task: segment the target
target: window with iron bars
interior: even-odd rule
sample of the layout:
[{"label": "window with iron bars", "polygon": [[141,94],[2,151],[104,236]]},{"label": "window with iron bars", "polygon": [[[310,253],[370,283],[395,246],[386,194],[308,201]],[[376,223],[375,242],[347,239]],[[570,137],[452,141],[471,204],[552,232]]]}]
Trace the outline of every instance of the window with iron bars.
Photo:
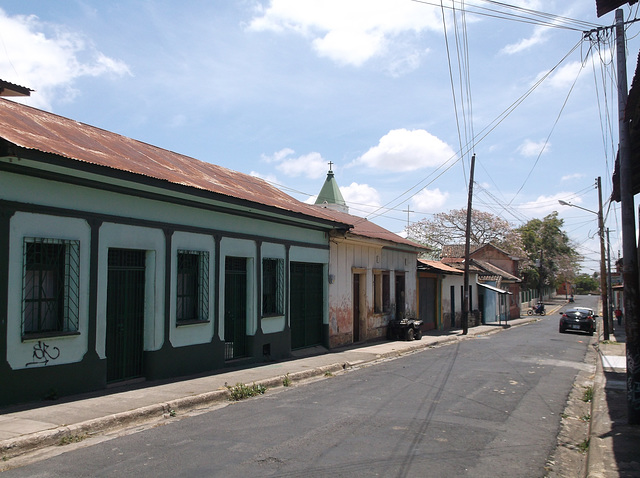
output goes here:
[{"label": "window with iron bars", "polygon": [[262,315],[267,316],[284,315],[284,259],[266,259],[262,260]]},{"label": "window with iron bars", "polygon": [[191,251],[179,250],[177,258],[177,285],[176,318],[177,324],[196,321],[205,321],[209,320],[209,252],[205,251]]},{"label": "window with iron bars", "polygon": [[22,329],[23,337],[28,338],[44,334],[48,335],[76,333],[79,327],[79,302],[80,242],[76,240],[62,240],[42,238],[24,238],[23,249],[23,276]]}]

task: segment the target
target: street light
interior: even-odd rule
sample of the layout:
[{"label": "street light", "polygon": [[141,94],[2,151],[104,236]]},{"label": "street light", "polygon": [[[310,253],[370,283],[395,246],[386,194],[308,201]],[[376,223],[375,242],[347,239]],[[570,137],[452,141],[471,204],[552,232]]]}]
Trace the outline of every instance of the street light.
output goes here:
[{"label": "street light", "polygon": [[574,204],[561,200],[558,201],[561,205],[573,207],[598,215],[598,223],[600,239],[600,251],[601,255],[600,268],[600,280],[603,321],[603,340],[609,340],[610,327],[609,326],[608,297],[607,290],[605,245],[604,238],[604,226],[602,209],[601,178],[598,176],[596,185],[599,193],[599,208],[598,212],[590,210]]},{"label": "street light", "polygon": [[575,207],[586,211],[594,214],[599,215],[599,213],[595,211],[590,210],[580,206],[562,200],[558,200],[559,204],[566,206]]}]

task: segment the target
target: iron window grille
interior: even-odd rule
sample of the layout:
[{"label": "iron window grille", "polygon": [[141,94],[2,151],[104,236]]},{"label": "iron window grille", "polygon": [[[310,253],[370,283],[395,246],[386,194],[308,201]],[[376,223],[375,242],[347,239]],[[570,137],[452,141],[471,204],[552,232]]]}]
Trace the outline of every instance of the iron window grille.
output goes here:
[{"label": "iron window grille", "polygon": [[263,278],[262,289],[262,316],[269,316],[284,315],[284,259],[263,259],[262,264],[262,274]]},{"label": "iron window grille", "polygon": [[31,237],[23,240],[23,291],[21,328],[24,337],[32,337],[43,334],[60,334],[77,332],[79,327],[79,298],[80,244],[79,240],[63,240]]},{"label": "iron window grille", "polygon": [[177,270],[177,286],[176,319],[177,323],[182,323],[196,321],[205,321],[209,320],[209,251],[193,251],[179,250],[177,258],[178,259]]}]

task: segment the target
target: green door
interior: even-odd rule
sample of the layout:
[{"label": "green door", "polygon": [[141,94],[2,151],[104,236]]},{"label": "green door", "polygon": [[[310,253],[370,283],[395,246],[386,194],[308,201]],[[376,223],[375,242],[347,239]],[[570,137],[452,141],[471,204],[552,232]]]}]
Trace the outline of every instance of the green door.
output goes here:
[{"label": "green door", "polygon": [[424,330],[428,330],[435,329],[437,324],[437,279],[429,277],[419,277],[419,319],[423,321],[423,326]]},{"label": "green door", "polygon": [[107,312],[106,322],[107,328],[106,338],[107,382],[115,382],[143,376],[144,324],[145,284],[145,266],[146,250],[110,249],[108,253]]},{"label": "green door", "polygon": [[225,311],[224,317],[225,355],[225,360],[229,360],[246,356],[246,348],[247,274],[247,262],[246,258],[238,257],[227,257],[225,261],[225,301],[224,305]]},{"label": "green door", "polygon": [[322,328],[324,304],[323,279],[323,265],[319,264],[292,262],[290,267],[291,271],[290,285],[290,312],[291,334],[291,348],[296,349],[322,344]]}]

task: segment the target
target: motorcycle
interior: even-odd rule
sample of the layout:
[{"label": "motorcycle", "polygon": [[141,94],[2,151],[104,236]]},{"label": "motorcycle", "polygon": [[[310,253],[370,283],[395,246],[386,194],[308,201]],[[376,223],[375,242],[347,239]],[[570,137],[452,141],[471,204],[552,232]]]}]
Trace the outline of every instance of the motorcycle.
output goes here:
[{"label": "motorcycle", "polygon": [[527,315],[534,315],[532,314],[538,315],[545,316],[546,314],[545,308],[543,303],[540,303],[535,307],[530,308],[527,312]]}]

